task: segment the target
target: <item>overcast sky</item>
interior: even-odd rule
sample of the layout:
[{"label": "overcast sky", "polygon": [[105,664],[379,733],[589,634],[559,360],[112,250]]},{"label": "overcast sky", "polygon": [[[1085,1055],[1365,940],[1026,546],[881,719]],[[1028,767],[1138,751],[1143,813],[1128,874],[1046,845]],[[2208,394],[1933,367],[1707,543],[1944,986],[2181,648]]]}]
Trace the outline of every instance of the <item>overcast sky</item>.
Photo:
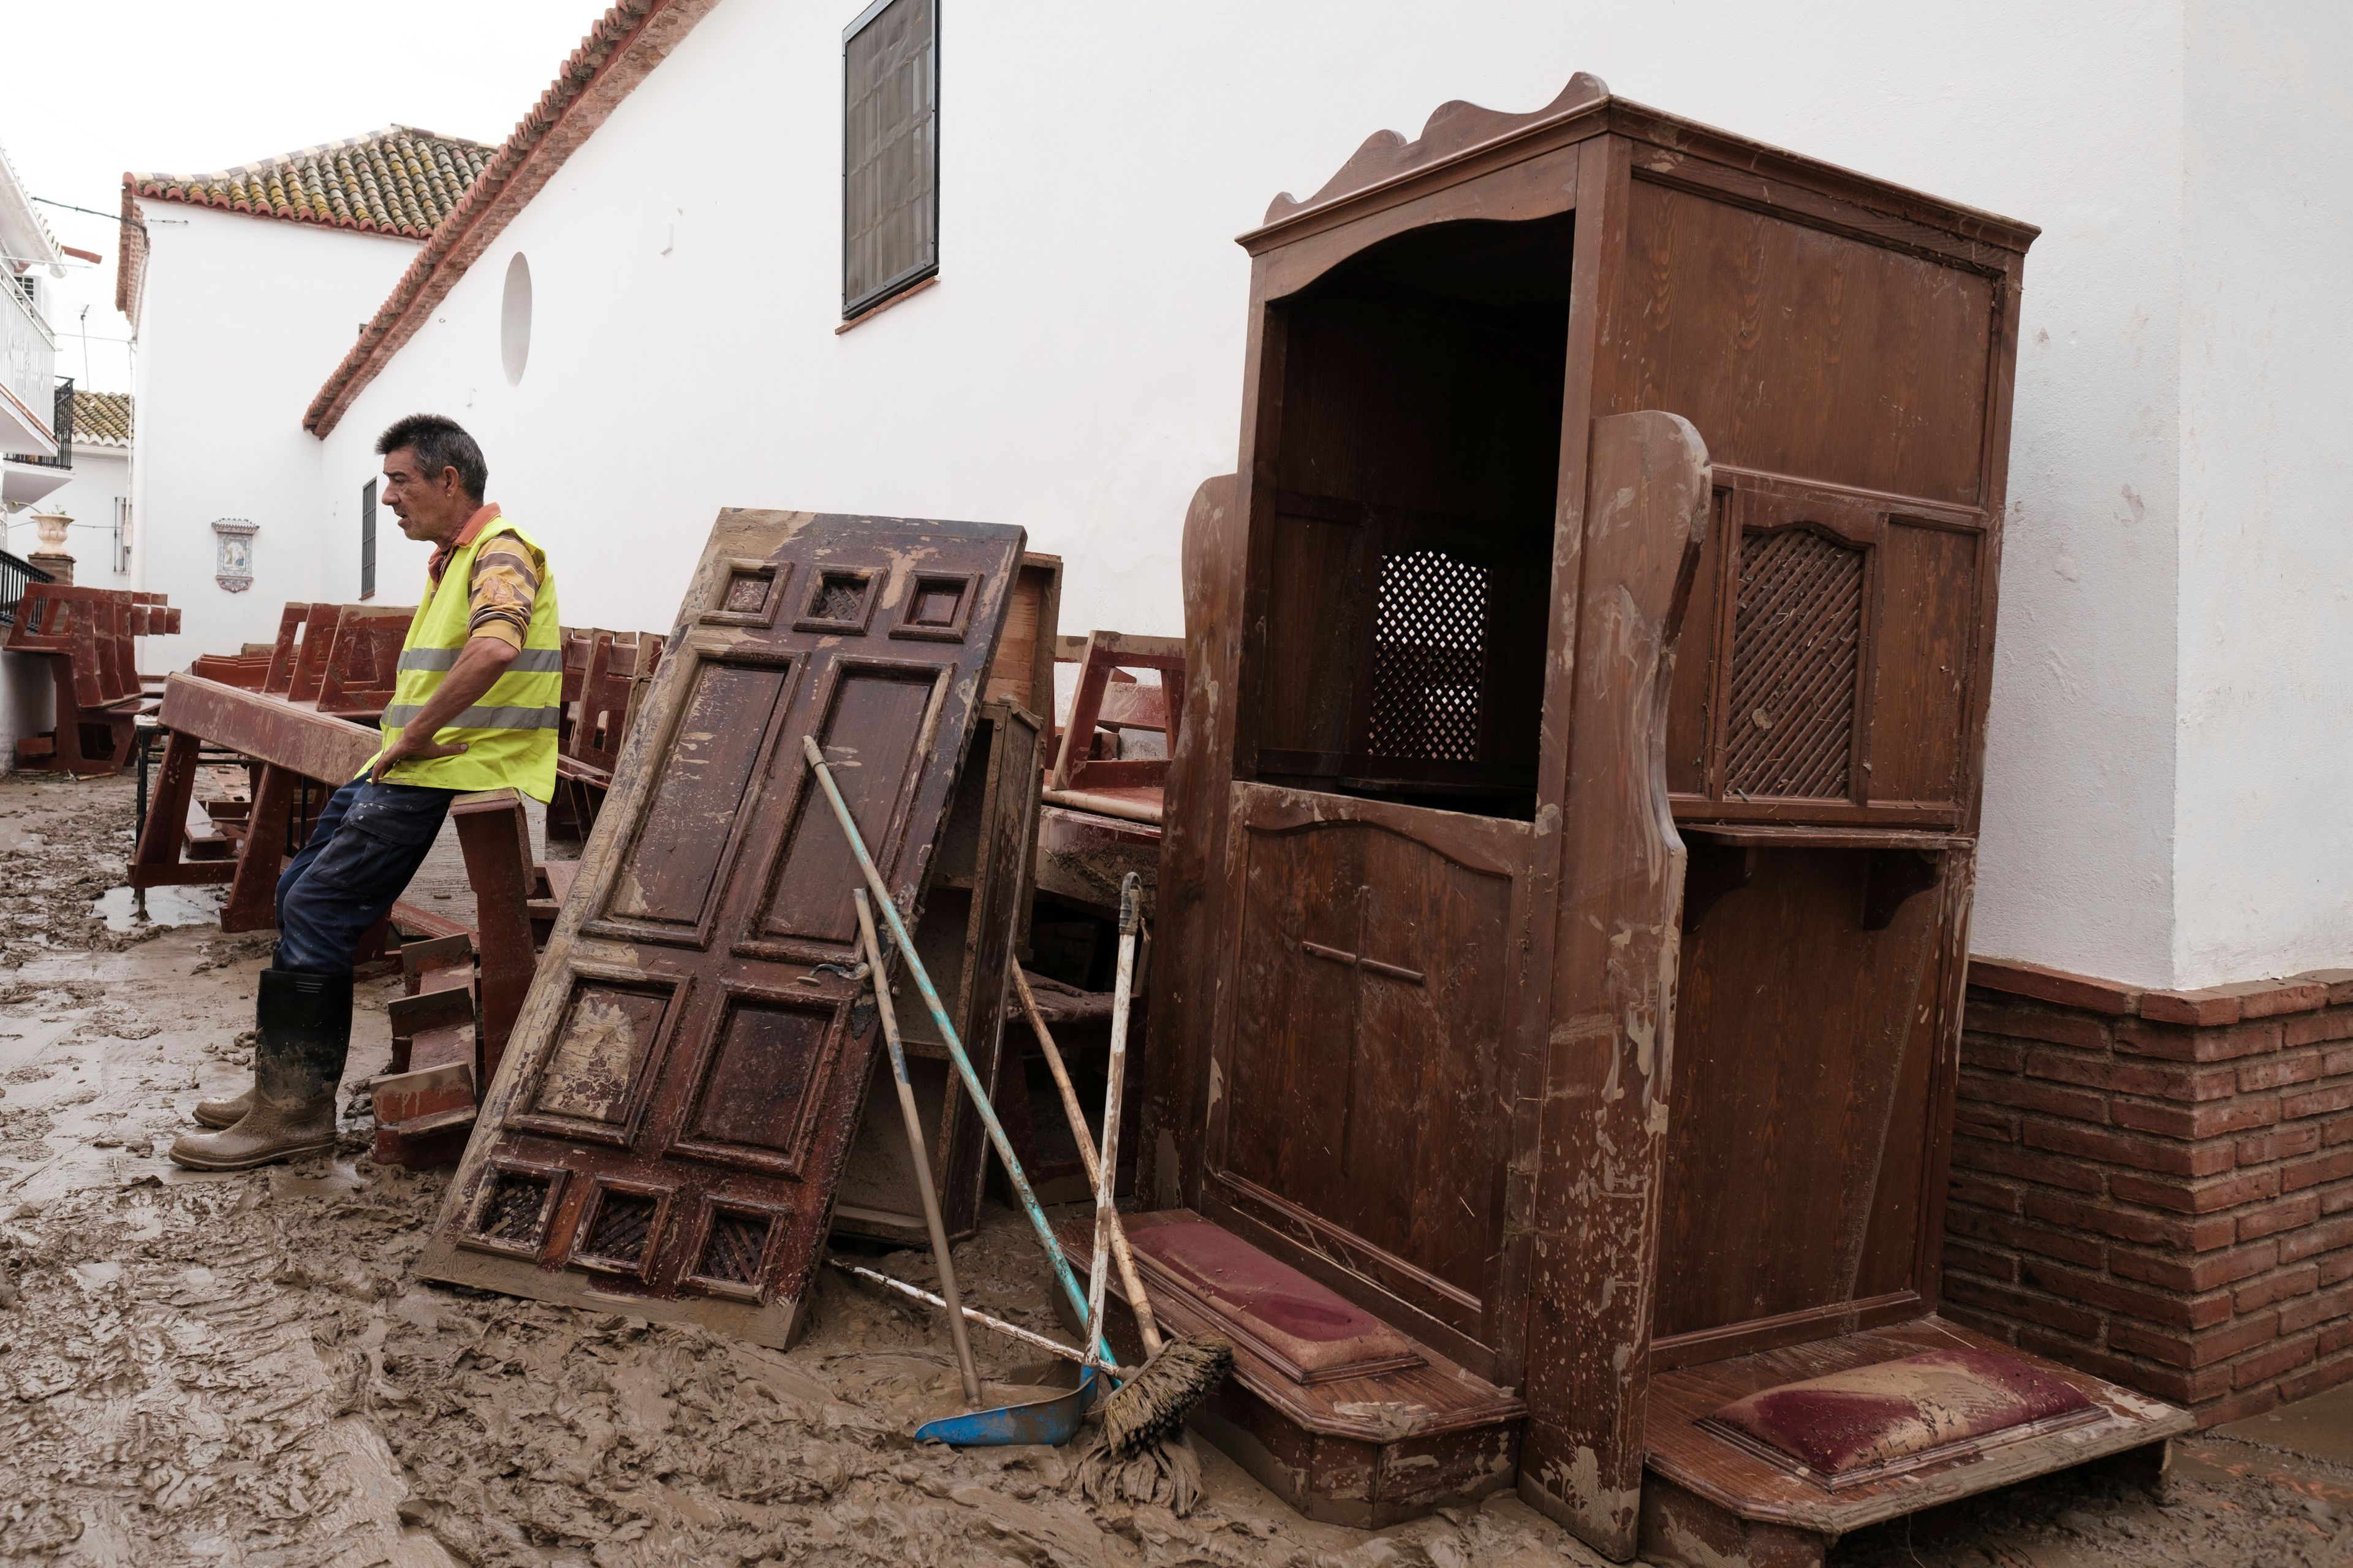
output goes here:
[{"label": "overcast sky", "polygon": [[[496,143],[504,138],[599,15],[607,0],[412,0],[390,9],[329,0],[67,0],[6,6],[5,64],[0,67],[0,142],[30,195],[114,214],[124,171],[201,174],[398,123]],[[73,264],[53,296],[59,371],[97,390],[130,390],[127,321],[112,308],[118,223],[44,205],[38,208],[61,243],[101,253],[101,268]]]}]

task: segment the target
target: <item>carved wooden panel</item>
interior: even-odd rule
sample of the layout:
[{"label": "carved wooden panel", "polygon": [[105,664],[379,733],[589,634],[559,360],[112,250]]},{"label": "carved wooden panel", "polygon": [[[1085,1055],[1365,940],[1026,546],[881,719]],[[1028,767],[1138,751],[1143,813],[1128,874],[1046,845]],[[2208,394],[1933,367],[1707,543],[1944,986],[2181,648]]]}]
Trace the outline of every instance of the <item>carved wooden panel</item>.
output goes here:
[{"label": "carved wooden panel", "polygon": [[692,1318],[766,1343],[788,1343],[820,1246],[867,1080],[874,1020],[840,969],[850,955],[855,863],[800,754],[804,733],[818,738],[895,899],[912,911],[933,861],[1021,546],[1020,530],[987,525],[729,510],[715,524],[641,722],[632,727],[607,801],[422,1265],[427,1277],[662,1318]]},{"label": "carved wooden panel", "polygon": [[[1666,1339],[1909,1290],[1921,1224],[1920,1171],[1931,1134],[1929,1093],[1942,973],[1935,942],[1949,900],[1936,895],[1907,900],[1884,929],[1868,930],[1861,919],[1873,855],[1848,848],[1756,850],[1752,879],[1725,895],[1685,936],[1666,1162],[1671,1176],[1662,1227],[1662,1256],[1707,1258],[1707,1266],[1662,1273],[1655,1332]],[[1805,984],[1758,985],[1755,977],[1788,965],[1794,933],[1804,933]]]},{"label": "carved wooden panel", "polygon": [[1779,215],[1636,177],[1630,187],[1627,263],[1641,304],[1609,347],[1624,406],[1672,408],[1693,419],[1716,463],[1962,506],[1983,504],[1981,445],[1988,415],[2000,287],[1992,276]]},{"label": "carved wooden panel", "polygon": [[1497,1061],[1503,1035],[1504,939],[1511,900],[1510,877],[1489,856],[1470,866],[1446,853],[1444,835],[1352,819],[1285,822],[1277,799],[1271,823],[1246,822],[1239,875],[1254,893],[1242,910],[1238,984],[1255,1002],[1236,1011],[1227,1052],[1231,1083],[1220,1162],[1224,1173],[1292,1206],[1351,1246],[1384,1254],[1445,1288],[1413,1291],[1473,1337],[1499,1219],[1493,1158],[1504,1137]]},{"label": "carved wooden panel", "polygon": [[1975,789],[1962,765],[1981,708],[1986,670],[1979,650],[1987,521],[1979,511],[1740,470],[1715,469],[1717,525],[1694,587],[1689,635],[1676,670],[1667,741],[1670,786],[1678,820],[1954,830],[1968,818]]},{"label": "carved wooden panel", "polygon": [[1736,795],[1843,798],[1850,793],[1866,580],[1865,552],[1802,528],[1744,535],[1733,642],[1725,742],[1726,790]]}]

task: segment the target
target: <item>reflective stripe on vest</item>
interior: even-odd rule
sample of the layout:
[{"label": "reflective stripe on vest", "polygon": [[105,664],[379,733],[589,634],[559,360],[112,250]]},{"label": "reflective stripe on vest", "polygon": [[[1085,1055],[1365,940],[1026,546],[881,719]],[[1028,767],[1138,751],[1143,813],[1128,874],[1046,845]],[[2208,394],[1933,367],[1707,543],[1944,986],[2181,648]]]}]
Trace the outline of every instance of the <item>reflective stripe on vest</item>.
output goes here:
[{"label": "reflective stripe on vest", "polygon": [[397,664],[394,696],[381,721],[387,748],[434,696],[470,637],[470,584],[474,562],[482,545],[511,532],[538,558],[540,579],[522,649],[507,664],[480,698],[435,733],[437,743],[465,743],[464,753],[401,762],[385,774],[388,782],[467,791],[512,787],[544,802],[554,794],[557,732],[562,716],[563,655],[555,588],[543,549],[502,516],[493,520],[472,543],[454,552],[428,599],[418,606]]},{"label": "reflective stripe on vest", "polygon": [[[445,671],[453,668],[460,649],[438,647],[415,647],[404,649],[396,667],[400,671]],[[510,673],[560,672],[562,668],[561,649],[535,649],[525,647],[505,667]]]}]

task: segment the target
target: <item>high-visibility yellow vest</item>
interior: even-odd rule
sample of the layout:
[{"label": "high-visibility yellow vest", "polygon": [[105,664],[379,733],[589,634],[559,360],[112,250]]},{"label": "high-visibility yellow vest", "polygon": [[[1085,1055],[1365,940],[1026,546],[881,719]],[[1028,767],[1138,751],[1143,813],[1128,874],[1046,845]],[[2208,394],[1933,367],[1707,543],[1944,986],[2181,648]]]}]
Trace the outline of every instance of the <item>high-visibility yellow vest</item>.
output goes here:
[{"label": "high-visibility yellow vest", "polygon": [[450,558],[436,589],[416,613],[400,655],[393,700],[382,720],[385,750],[397,741],[401,729],[438,689],[470,637],[470,596],[473,563],[481,546],[502,533],[512,533],[537,560],[539,581],[523,648],[475,704],[462,710],[433,737],[440,745],[463,742],[470,749],[459,755],[404,761],[386,772],[387,782],[471,792],[512,787],[543,802],[551,798],[554,783],[563,682],[561,637],[555,589],[544,552],[530,537],[501,516]]}]

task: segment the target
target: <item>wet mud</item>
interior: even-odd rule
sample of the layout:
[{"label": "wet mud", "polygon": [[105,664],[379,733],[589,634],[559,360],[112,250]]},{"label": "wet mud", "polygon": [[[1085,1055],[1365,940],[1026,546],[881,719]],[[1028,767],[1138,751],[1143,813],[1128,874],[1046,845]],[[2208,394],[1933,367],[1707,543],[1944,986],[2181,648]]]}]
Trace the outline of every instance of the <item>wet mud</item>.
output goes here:
[{"label": "wet mud", "polygon": [[[205,925],[111,934],[87,907],[121,880],[130,786],[0,778],[0,856],[56,855],[44,889],[10,900],[0,994],[0,1562],[81,1564],[589,1565],[687,1564],[1217,1565],[1220,1568],[1514,1568],[1602,1562],[1512,1496],[1374,1533],[1304,1521],[1204,1443],[1202,1502],[1189,1514],[1085,1499],[1071,1454],[1045,1447],[957,1452],[911,1441],[917,1422],[956,1407],[958,1382],[944,1327],[925,1309],[825,1271],[813,1330],[791,1352],[418,1281],[413,1273],[446,1178],[375,1167],[358,1096],[333,1155],[264,1173],[198,1177],[159,1157],[195,1099],[240,1087],[263,938],[226,938]],[[1852,1538],[1832,1558],[1861,1568],[2314,1565],[2353,1562],[2353,1474],[2314,1466],[2288,1480],[2206,1441],[2164,1504],[2115,1481],[2058,1477]],[[1033,1240],[1015,1215],[993,1206],[982,1233],[956,1251],[966,1299],[1026,1326],[1058,1333]],[[363,984],[350,1082],[382,1066],[387,984]],[[988,1376],[1010,1380],[1034,1363],[1034,1351],[976,1332]],[[926,1256],[860,1247],[859,1258],[928,1286]]]}]

